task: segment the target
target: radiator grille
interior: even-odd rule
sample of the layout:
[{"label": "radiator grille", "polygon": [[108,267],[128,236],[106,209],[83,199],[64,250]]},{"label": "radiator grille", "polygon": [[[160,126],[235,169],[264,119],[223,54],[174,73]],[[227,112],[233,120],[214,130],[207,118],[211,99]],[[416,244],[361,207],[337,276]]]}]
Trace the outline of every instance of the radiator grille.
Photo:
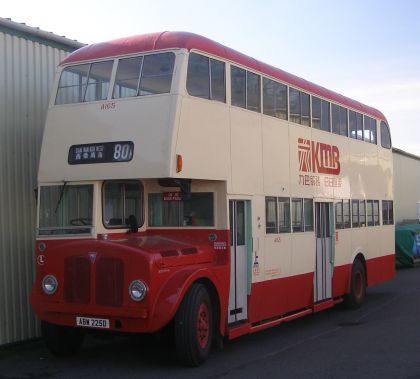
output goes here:
[{"label": "radiator grille", "polygon": [[70,257],[66,257],[64,264],[64,300],[68,303],[75,303],[88,304],[90,301],[91,281],[90,262],[88,258],[77,256]]},{"label": "radiator grille", "polygon": [[96,266],[96,304],[104,306],[122,306],[123,300],[124,267],[121,259],[110,257],[104,257],[99,259]]}]

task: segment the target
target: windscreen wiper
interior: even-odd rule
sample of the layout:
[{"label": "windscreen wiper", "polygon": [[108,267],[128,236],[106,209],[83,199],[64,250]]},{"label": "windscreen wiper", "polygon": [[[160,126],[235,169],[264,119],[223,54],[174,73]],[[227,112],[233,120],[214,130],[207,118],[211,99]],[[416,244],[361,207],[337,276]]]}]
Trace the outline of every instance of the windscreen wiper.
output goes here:
[{"label": "windscreen wiper", "polygon": [[66,180],[65,182],[64,180],[63,185],[61,189],[60,195],[55,209],[55,214],[57,213],[59,206],[62,200],[65,188],[67,184]]}]

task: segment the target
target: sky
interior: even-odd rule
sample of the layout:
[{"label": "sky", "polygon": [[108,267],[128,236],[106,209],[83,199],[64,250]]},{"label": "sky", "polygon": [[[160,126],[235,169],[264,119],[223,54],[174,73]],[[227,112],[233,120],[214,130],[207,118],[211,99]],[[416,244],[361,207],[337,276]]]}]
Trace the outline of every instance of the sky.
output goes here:
[{"label": "sky", "polygon": [[380,110],[390,123],[393,146],[420,156],[420,1],[414,0],[257,0],[118,0],[75,0],[68,2],[53,0],[24,1],[20,0],[3,0],[0,9],[0,17],[7,18],[88,44],[139,34],[161,31],[189,31],[205,36],[255,58]]}]

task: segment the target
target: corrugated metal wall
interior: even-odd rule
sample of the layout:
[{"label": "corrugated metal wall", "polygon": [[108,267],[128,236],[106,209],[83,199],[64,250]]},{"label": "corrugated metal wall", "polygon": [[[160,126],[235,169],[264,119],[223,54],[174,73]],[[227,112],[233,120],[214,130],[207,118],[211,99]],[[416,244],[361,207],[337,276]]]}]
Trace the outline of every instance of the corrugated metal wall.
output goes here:
[{"label": "corrugated metal wall", "polygon": [[29,303],[30,288],[34,280],[34,250],[36,207],[34,192],[37,184],[37,171],[43,130],[50,92],[56,67],[68,53],[57,48],[0,31],[0,345],[23,340],[39,335],[39,328]]}]

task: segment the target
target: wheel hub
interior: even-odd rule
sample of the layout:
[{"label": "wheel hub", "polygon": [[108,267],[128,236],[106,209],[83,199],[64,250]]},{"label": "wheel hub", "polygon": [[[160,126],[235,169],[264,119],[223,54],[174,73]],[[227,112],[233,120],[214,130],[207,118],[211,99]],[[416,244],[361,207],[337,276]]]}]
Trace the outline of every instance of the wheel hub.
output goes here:
[{"label": "wheel hub", "polygon": [[209,324],[208,309],[206,305],[207,304],[202,303],[199,308],[198,312],[197,323],[197,337],[199,345],[203,350],[205,348],[208,342],[209,338]]}]

